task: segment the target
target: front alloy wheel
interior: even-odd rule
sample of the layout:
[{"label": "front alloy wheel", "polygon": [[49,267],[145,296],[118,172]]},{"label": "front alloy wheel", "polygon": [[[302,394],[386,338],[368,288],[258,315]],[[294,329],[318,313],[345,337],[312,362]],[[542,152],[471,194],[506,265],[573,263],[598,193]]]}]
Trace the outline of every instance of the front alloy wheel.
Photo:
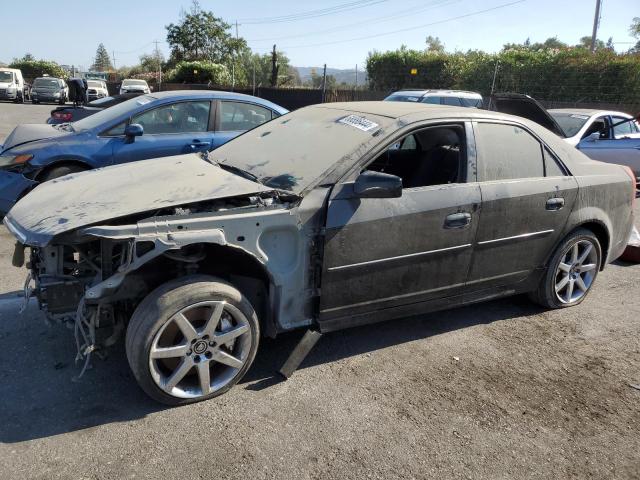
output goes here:
[{"label": "front alloy wheel", "polygon": [[176,405],[195,402],[220,395],[226,392],[242,378],[254,360],[258,345],[260,333],[258,318],[250,302],[231,284],[212,277],[197,275],[178,279],[161,286],[149,294],[136,309],[127,327],[126,346],[127,356],[133,373],[143,390],[154,399],[170,405]]},{"label": "front alloy wheel", "polygon": [[178,312],[165,323],[155,336],[149,354],[149,368],[156,385],[170,395],[180,398],[198,398],[214,393],[226,387],[243,367],[250,354],[252,342],[249,322],[242,312],[224,301],[210,301],[190,305]]}]

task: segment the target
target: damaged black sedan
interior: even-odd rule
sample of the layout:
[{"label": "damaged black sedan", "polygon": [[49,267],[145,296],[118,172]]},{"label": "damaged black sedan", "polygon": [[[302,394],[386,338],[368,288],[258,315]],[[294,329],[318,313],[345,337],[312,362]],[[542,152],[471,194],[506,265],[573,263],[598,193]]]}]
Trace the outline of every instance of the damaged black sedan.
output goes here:
[{"label": "damaged black sedan", "polygon": [[204,157],[196,154],[145,161],[67,176],[42,185],[16,204],[4,221],[18,241],[13,263],[22,265],[24,252],[29,252],[27,290],[50,317],[74,322],[81,357],[110,346],[126,331],[126,351],[132,371],[145,393],[166,404],[182,404],[221,395],[239,381],[253,362],[260,338],[303,327],[309,331],[282,370],[289,375],[320,333],[526,292],[546,308],[562,308],[580,304],[591,289],[599,271],[623,252],[633,223],[634,176],[624,167],[592,161],[543,127],[521,118],[479,110],[388,102],[322,104],[302,109],[250,131]]}]

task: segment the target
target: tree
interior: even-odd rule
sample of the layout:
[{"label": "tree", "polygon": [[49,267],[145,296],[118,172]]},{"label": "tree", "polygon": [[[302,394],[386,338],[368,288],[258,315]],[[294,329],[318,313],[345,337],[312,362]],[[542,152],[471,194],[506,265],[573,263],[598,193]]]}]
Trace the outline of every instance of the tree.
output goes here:
[{"label": "tree", "polygon": [[113,68],[110,57],[103,43],[100,43],[96,51],[94,62],[90,69],[94,71],[98,71],[102,72],[109,71],[113,70]]},{"label": "tree", "polygon": [[[248,49],[241,54],[238,60],[238,67],[236,71],[237,84],[247,86],[253,85],[253,73],[255,68],[255,86],[271,86],[272,64],[272,53],[261,55],[254,53]],[[277,86],[294,86],[302,84],[297,69],[290,66],[288,57],[282,51],[276,51],[278,68]]]},{"label": "tree", "polygon": [[445,49],[444,44],[440,41],[439,37],[434,37],[430,35],[426,37],[426,43],[427,47],[425,51],[435,53],[444,53]]},{"label": "tree", "polygon": [[537,42],[532,43],[528,37],[523,44],[513,43],[508,43],[503,46],[503,51],[518,49],[525,49],[534,51],[554,49],[561,49],[569,47],[567,44],[561,41],[556,37],[549,37],[543,43]]},{"label": "tree", "polygon": [[167,42],[171,48],[171,55],[169,63],[173,65],[182,60],[188,61],[205,60],[210,62],[227,64],[233,62],[246,46],[246,41],[241,38],[237,39],[228,32],[230,25],[215,16],[212,12],[202,10],[198,1],[194,0],[189,12],[182,11],[180,21],[176,24],[172,23],[166,26],[167,34]]},{"label": "tree", "polygon": [[58,63],[42,60],[33,60],[15,59],[9,66],[9,68],[13,68],[20,69],[24,77],[28,79],[33,79],[45,75],[47,75],[58,78],[66,78],[68,73],[57,64]]},{"label": "tree", "polygon": [[[590,36],[583,36],[585,37],[581,37],[579,42],[576,46],[577,48],[581,48],[590,49],[591,47],[592,37]],[[604,41],[600,40],[601,39],[596,39],[595,48],[596,51],[605,49],[607,47]]]},{"label": "tree", "polygon": [[206,61],[193,61],[189,62],[185,61],[177,64],[176,67],[167,74],[167,79],[169,82],[184,83],[210,83],[213,85],[229,85],[231,78],[230,74],[226,66]]},{"label": "tree", "polygon": [[635,46],[630,49],[629,52],[630,53],[640,54],[640,17],[635,17],[630,27],[629,31],[630,35],[638,40]]},{"label": "tree", "polygon": [[24,61],[34,61],[36,60],[34,56],[31,53],[27,52],[22,58],[21,60]]}]

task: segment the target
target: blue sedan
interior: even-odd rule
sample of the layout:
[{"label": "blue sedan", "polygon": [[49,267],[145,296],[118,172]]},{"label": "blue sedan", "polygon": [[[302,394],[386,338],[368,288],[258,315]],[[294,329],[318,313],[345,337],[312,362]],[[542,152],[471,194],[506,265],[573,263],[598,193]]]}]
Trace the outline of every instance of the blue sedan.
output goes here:
[{"label": "blue sedan", "polygon": [[71,173],[134,161],[193,152],[211,151],[240,134],[289,111],[264,99],[236,93],[209,91],[175,91],[155,93],[136,97],[73,123],[54,125],[41,124],[21,125],[15,128],[0,148],[0,216],[6,214],[19,199],[40,183]]}]

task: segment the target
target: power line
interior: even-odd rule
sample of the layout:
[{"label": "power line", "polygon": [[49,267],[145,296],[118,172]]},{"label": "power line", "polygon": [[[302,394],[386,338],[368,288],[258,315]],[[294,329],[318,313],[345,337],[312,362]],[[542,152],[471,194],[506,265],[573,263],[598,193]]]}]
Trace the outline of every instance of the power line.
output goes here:
[{"label": "power line", "polygon": [[338,31],[343,30],[362,25],[371,25],[409,16],[413,16],[424,11],[459,2],[463,0],[433,0],[430,5],[416,8],[414,7],[399,11],[395,14],[374,18],[369,20],[361,21],[328,29],[309,32],[304,33],[271,38],[249,39],[247,42],[255,43],[260,42],[270,42],[293,38],[307,37],[320,34],[331,33]]},{"label": "power line", "polygon": [[238,20],[240,23],[245,25],[254,24],[267,24],[287,22],[305,20],[333,14],[340,13],[384,3],[389,0],[358,0],[331,7],[293,14],[280,16],[251,18]]},{"label": "power line", "polygon": [[424,28],[478,15],[486,13],[511,6],[525,2],[526,0],[518,0],[500,5],[491,8],[485,9],[454,17],[412,27],[370,35],[335,41],[312,44],[289,46],[282,47],[283,49],[302,48],[324,46],[349,42],[380,37]]}]

